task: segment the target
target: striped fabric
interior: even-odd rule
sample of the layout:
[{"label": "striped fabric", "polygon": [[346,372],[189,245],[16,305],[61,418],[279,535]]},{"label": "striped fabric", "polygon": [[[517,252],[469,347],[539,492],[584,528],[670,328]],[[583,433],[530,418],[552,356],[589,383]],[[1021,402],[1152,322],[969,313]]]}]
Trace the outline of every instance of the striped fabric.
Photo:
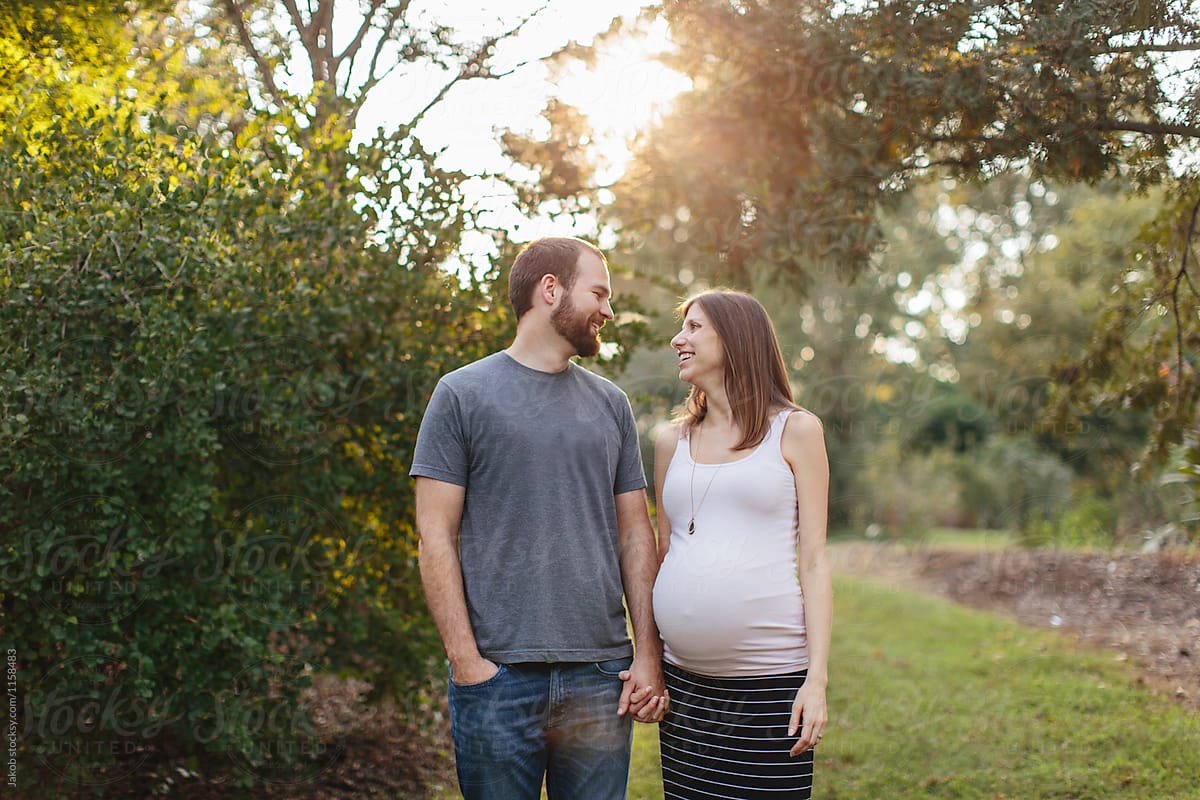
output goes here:
[{"label": "striped fabric", "polygon": [[794,758],[788,754],[797,737],[786,736],[792,703],[805,677],[806,671],[778,676],[719,678],[696,675],[664,662],[665,683],[670,693],[670,711],[660,725],[661,760],[665,798],[688,800],[781,798],[809,800],[813,779],[813,750]]}]

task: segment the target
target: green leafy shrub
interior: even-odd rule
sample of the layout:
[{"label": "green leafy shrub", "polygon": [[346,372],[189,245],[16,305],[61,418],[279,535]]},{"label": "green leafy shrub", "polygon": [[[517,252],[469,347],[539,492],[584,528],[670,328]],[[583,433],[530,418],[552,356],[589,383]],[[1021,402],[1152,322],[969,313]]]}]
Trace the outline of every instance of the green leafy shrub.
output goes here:
[{"label": "green leafy shrub", "polygon": [[1085,493],[1073,498],[1070,503],[1060,514],[1052,516],[1040,514],[1033,517],[1020,533],[1021,542],[1029,546],[1048,546],[1074,548],[1110,548],[1116,543],[1117,510],[1113,500],[1091,493]]},{"label": "green leafy shrub", "polygon": [[[481,285],[448,281],[439,266],[458,244],[465,222],[454,186],[402,138],[382,139],[353,151],[334,137],[318,152],[297,153],[287,145],[288,122],[262,118],[237,136],[215,136],[166,125],[145,102],[66,78],[53,69],[30,69],[0,111],[0,442],[0,638],[17,656],[21,678],[21,782],[65,794],[110,786],[136,772],[149,749],[232,764],[244,785],[302,778],[329,763],[297,698],[314,670],[339,670],[368,675],[380,691],[397,691],[424,676],[441,649],[420,593],[407,466],[420,414],[438,374],[495,348],[511,329],[505,310],[491,307]],[[383,227],[384,218],[402,202],[410,221]],[[371,196],[351,176],[381,175]]]},{"label": "green leafy shrub", "polygon": [[1068,505],[1074,473],[1056,454],[1039,446],[1031,435],[1005,435],[992,437],[984,446],[962,456],[957,463],[962,502],[975,516],[975,524],[980,527],[1020,531],[1026,529],[1032,520],[1057,516]]}]

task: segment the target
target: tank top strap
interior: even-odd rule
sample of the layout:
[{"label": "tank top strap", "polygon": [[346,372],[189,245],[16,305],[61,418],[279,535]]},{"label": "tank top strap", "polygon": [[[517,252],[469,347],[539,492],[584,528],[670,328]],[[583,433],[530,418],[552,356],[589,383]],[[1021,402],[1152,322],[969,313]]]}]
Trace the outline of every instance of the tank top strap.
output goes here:
[{"label": "tank top strap", "polygon": [[[763,449],[764,445],[774,445],[773,450],[779,452],[783,432],[787,418],[796,409],[790,408],[783,408],[771,420],[767,433],[763,440],[755,450]],[[690,444],[691,430],[681,430],[676,444],[675,455],[682,450],[690,457]]]},{"label": "tank top strap", "polygon": [[681,425],[676,442],[676,446],[672,454],[671,461],[690,459],[691,454],[690,439],[690,431],[684,429]]},{"label": "tank top strap", "polygon": [[784,428],[788,417],[795,409],[789,408],[784,408],[777,413],[773,418],[766,438],[774,442],[781,441]]}]

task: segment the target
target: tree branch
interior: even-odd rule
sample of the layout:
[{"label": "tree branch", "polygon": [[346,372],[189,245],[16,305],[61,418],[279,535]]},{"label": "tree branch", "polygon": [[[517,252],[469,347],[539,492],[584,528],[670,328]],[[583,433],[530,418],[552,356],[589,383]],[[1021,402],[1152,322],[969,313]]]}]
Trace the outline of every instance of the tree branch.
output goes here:
[{"label": "tree branch", "polygon": [[1143,44],[1135,45],[1116,45],[1104,47],[1103,53],[1108,55],[1129,53],[1140,54],[1153,52],[1160,53],[1193,52],[1200,52],[1200,42],[1186,43],[1181,42],[1162,45]]},{"label": "tree branch", "polygon": [[261,78],[273,100],[282,105],[283,97],[275,82],[272,69],[269,63],[258,50],[254,43],[244,18],[242,8],[237,0],[223,0],[227,15],[233,22],[237,30],[240,42],[257,66]]},{"label": "tree branch", "polygon": [[333,68],[335,76],[343,62],[348,62],[348,71],[352,71],[354,61],[366,35],[371,28],[376,14],[385,0],[371,0],[371,5],[369,9],[364,15],[363,21],[351,41],[341,53],[333,56]]},{"label": "tree branch", "polygon": [[1196,233],[1198,220],[1200,217],[1200,196],[1198,196],[1197,201],[1193,208],[1188,230],[1183,245],[1184,249],[1181,266],[1180,270],[1176,277],[1177,282],[1180,278],[1186,281],[1193,293],[1200,299],[1200,293],[1192,282],[1191,277],[1187,270],[1188,257],[1191,252],[1191,246]]},{"label": "tree branch", "polygon": [[[298,30],[302,30],[306,27],[301,13],[299,8],[294,0],[282,0],[285,8],[288,12],[292,22]],[[311,17],[313,13],[310,0],[308,9]]]},{"label": "tree branch", "polygon": [[1175,323],[1176,333],[1177,364],[1176,381],[1183,382],[1184,357],[1183,328],[1182,316],[1180,312],[1179,292],[1184,279],[1195,294],[1196,290],[1187,271],[1192,241],[1196,232],[1197,222],[1200,217],[1200,195],[1197,200],[1193,207],[1189,224],[1183,243],[1180,269],[1173,278],[1170,293],[1172,311]]},{"label": "tree branch", "polygon": [[[410,120],[408,126],[415,126],[424,116],[430,110],[442,100],[450,90],[460,81],[475,78],[497,79],[511,74],[520,68],[539,59],[532,59],[520,62],[503,73],[496,73],[486,69],[485,65],[490,51],[497,43],[517,34],[527,24],[549,6],[543,5],[528,16],[522,19],[508,31],[487,38],[465,61],[460,68],[458,74],[443,86],[431,101]],[[553,53],[543,58],[553,57]]]},{"label": "tree branch", "polygon": [[325,80],[321,73],[323,66],[321,55],[317,41],[319,29],[316,19],[321,13],[326,0],[319,1],[316,11],[310,14],[310,23],[306,24],[302,14],[295,0],[282,0],[283,4],[289,15],[296,30],[300,37],[301,43],[308,55],[314,82]]},{"label": "tree branch", "polygon": [[396,24],[407,11],[410,4],[409,0],[405,1],[389,9],[388,19],[381,33],[380,39],[376,44],[370,62],[365,82],[362,89],[361,96],[365,96],[367,92],[377,84],[399,64],[399,59],[382,75],[377,77],[376,71],[383,49],[390,40],[392,32]]},{"label": "tree branch", "polygon": [[1174,135],[1192,138],[1200,138],[1200,126],[1187,125],[1162,122],[1139,122],[1124,120],[1100,120],[1095,123],[1097,130],[1114,131],[1121,131],[1159,135]]},{"label": "tree branch", "polygon": [[333,54],[333,22],[335,7],[335,0],[321,0],[311,23],[313,40],[323,72],[322,81],[334,81],[336,74],[336,65]]}]

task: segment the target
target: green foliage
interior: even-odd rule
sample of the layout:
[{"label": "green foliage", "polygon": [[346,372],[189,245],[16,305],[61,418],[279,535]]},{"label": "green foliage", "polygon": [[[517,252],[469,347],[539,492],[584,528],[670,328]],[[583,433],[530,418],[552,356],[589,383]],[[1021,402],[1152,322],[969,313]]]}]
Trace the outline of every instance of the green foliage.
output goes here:
[{"label": "green foliage", "polygon": [[1168,468],[1168,474],[1162,480],[1165,485],[1182,485],[1185,489],[1185,496],[1179,506],[1180,522],[1189,525],[1200,525],[1200,437],[1190,437],[1180,446],[1178,456]]},{"label": "green foliage", "polygon": [[896,438],[889,438],[874,448],[864,466],[848,480],[854,502],[851,520],[859,532],[873,526],[872,530],[888,538],[916,535],[934,525],[956,525],[971,524],[975,520],[965,517],[975,509],[965,509],[960,494],[957,459],[943,449],[925,453],[910,453],[903,449]]},{"label": "green foliage", "polygon": [[[817,264],[855,275],[881,242],[877,216],[913,180],[939,168],[965,179],[990,177],[1015,166],[1027,168],[1033,177],[1088,181],[1125,173],[1130,164],[1145,182],[1160,181],[1175,137],[1200,135],[1194,98],[1167,112],[1165,79],[1156,69],[1157,47],[1147,42],[1159,35],[1195,48],[1200,21],[1185,9],[1162,7],[1150,15],[1130,16],[1122,5],[1106,4],[898,2],[849,5],[816,0],[747,4],[712,2],[666,2],[663,11],[679,48],[665,60],[692,80],[695,88],[679,98],[660,126],[639,142],[636,162],[616,189],[615,219],[627,235],[673,239],[681,248],[708,261],[705,270],[739,283],[763,269],[781,269],[798,282],[810,280]],[[1176,60],[1186,75],[1191,53]]]},{"label": "green foliage", "polygon": [[[0,112],[0,380],[0,633],[18,655],[21,676],[22,782],[52,793],[96,789],[132,774],[151,747],[170,757],[197,755],[208,770],[219,752],[244,784],[303,778],[329,762],[299,695],[315,669],[351,670],[370,677],[379,691],[394,691],[424,677],[441,650],[420,594],[407,467],[422,408],[439,374],[496,348],[512,330],[506,309],[493,307],[482,283],[453,281],[441,269],[466,227],[456,181],[401,134],[349,151],[338,131],[308,131],[303,158],[281,144],[290,121],[262,116],[238,135],[200,133],[160,116],[147,86],[100,81],[59,64],[32,61],[19,83],[6,88]],[[364,201],[362,175],[382,175]]]},{"label": "green foliage", "polygon": [[1063,366],[1058,396],[1061,413],[1071,413],[1082,405],[1109,413],[1132,411],[1150,416],[1153,421],[1153,438],[1147,454],[1149,463],[1162,464],[1173,447],[1195,433],[1200,396],[1200,292],[1193,274],[1197,263],[1197,235],[1200,230],[1200,189],[1185,186],[1165,198],[1162,214],[1148,223],[1130,245],[1130,256],[1120,282],[1114,285],[1089,345],[1081,359]]},{"label": "green foliage", "polygon": [[957,453],[965,452],[985,443],[990,433],[991,423],[985,410],[970,396],[959,390],[948,389],[925,405],[921,411],[922,417],[916,424],[916,428],[907,443],[909,447],[919,452],[927,452],[934,448],[945,448]]},{"label": "green foliage", "polygon": [[1072,548],[1109,548],[1116,542],[1117,511],[1111,499],[1089,493],[1072,498],[1071,503],[1059,515],[1051,516],[1038,515],[1027,524],[1021,532],[1021,541],[1028,546],[1048,546]]},{"label": "green foliage", "polygon": [[[8,0],[0,11],[0,30],[11,55],[38,58],[54,56],[77,66],[103,66],[123,59],[121,29],[133,14],[130,4],[121,0],[89,0],[85,2],[65,3],[48,0]],[[142,11],[167,11],[174,0],[146,0],[137,4]]]},{"label": "green foliage", "polygon": [[1004,435],[995,437],[983,447],[958,460],[958,473],[964,507],[974,515],[974,524],[980,527],[1008,529],[1024,533],[1034,521],[1061,514],[1071,501],[1071,489],[1074,475],[1070,467],[1052,453],[1041,447],[1028,435]]},{"label": "green foliage", "polygon": [[[1200,74],[1200,20],[1192,3],[915,2],[848,4],[814,0],[757,3],[666,2],[662,11],[678,47],[664,59],[693,83],[656,126],[635,142],[635,157],[603,216],[650,275],[687,287],[694,280],[756,289],[772,281],[793,305],[848,301],[866,333],[919,351],[906,362],[936,368],[943,381],[956,372],[964,389],[1008,432],[1038,427],[1045,442],[1096,482],[1123,470],[1149,430],[1148,464],[1156,464],[1195,427],[1200,389],[1200,320],[1195,275],[1198,231],[1195,144],[1200,138],[1200,104],[1191,88]],[[512,147],[512,153],[534,160],[559,195],[572,175],[582,181],[574,190],[590,200],[601,196],[569,155],[548,147]],[[1122,200],[1123,212],[1107,213],[1102,199],[1076,220],[1051,207],[1074,187],[1100,186],[1102,195],[1147,193]],[[855,290],[827,295],[831,276],[857,276],[896,298],[890,311]],[[911,225],[908,195],[939,192],[932,225]],[[947,288],[967,295],[967,308],[905,306],[930,293],[937,300]],[[546,116],[574,132],[575,118],[555,107]],[[1055,254],[1052,236],[1070,245],[1074,262]],[[1031,259],[1044,256],[1049,267],[1023,277]],[[898,220],[912,237],[906,241],[894,237]],[[846,335],[837,361],[857,343]],[[1061,412],[1043,419],[1049,399]]]}]

